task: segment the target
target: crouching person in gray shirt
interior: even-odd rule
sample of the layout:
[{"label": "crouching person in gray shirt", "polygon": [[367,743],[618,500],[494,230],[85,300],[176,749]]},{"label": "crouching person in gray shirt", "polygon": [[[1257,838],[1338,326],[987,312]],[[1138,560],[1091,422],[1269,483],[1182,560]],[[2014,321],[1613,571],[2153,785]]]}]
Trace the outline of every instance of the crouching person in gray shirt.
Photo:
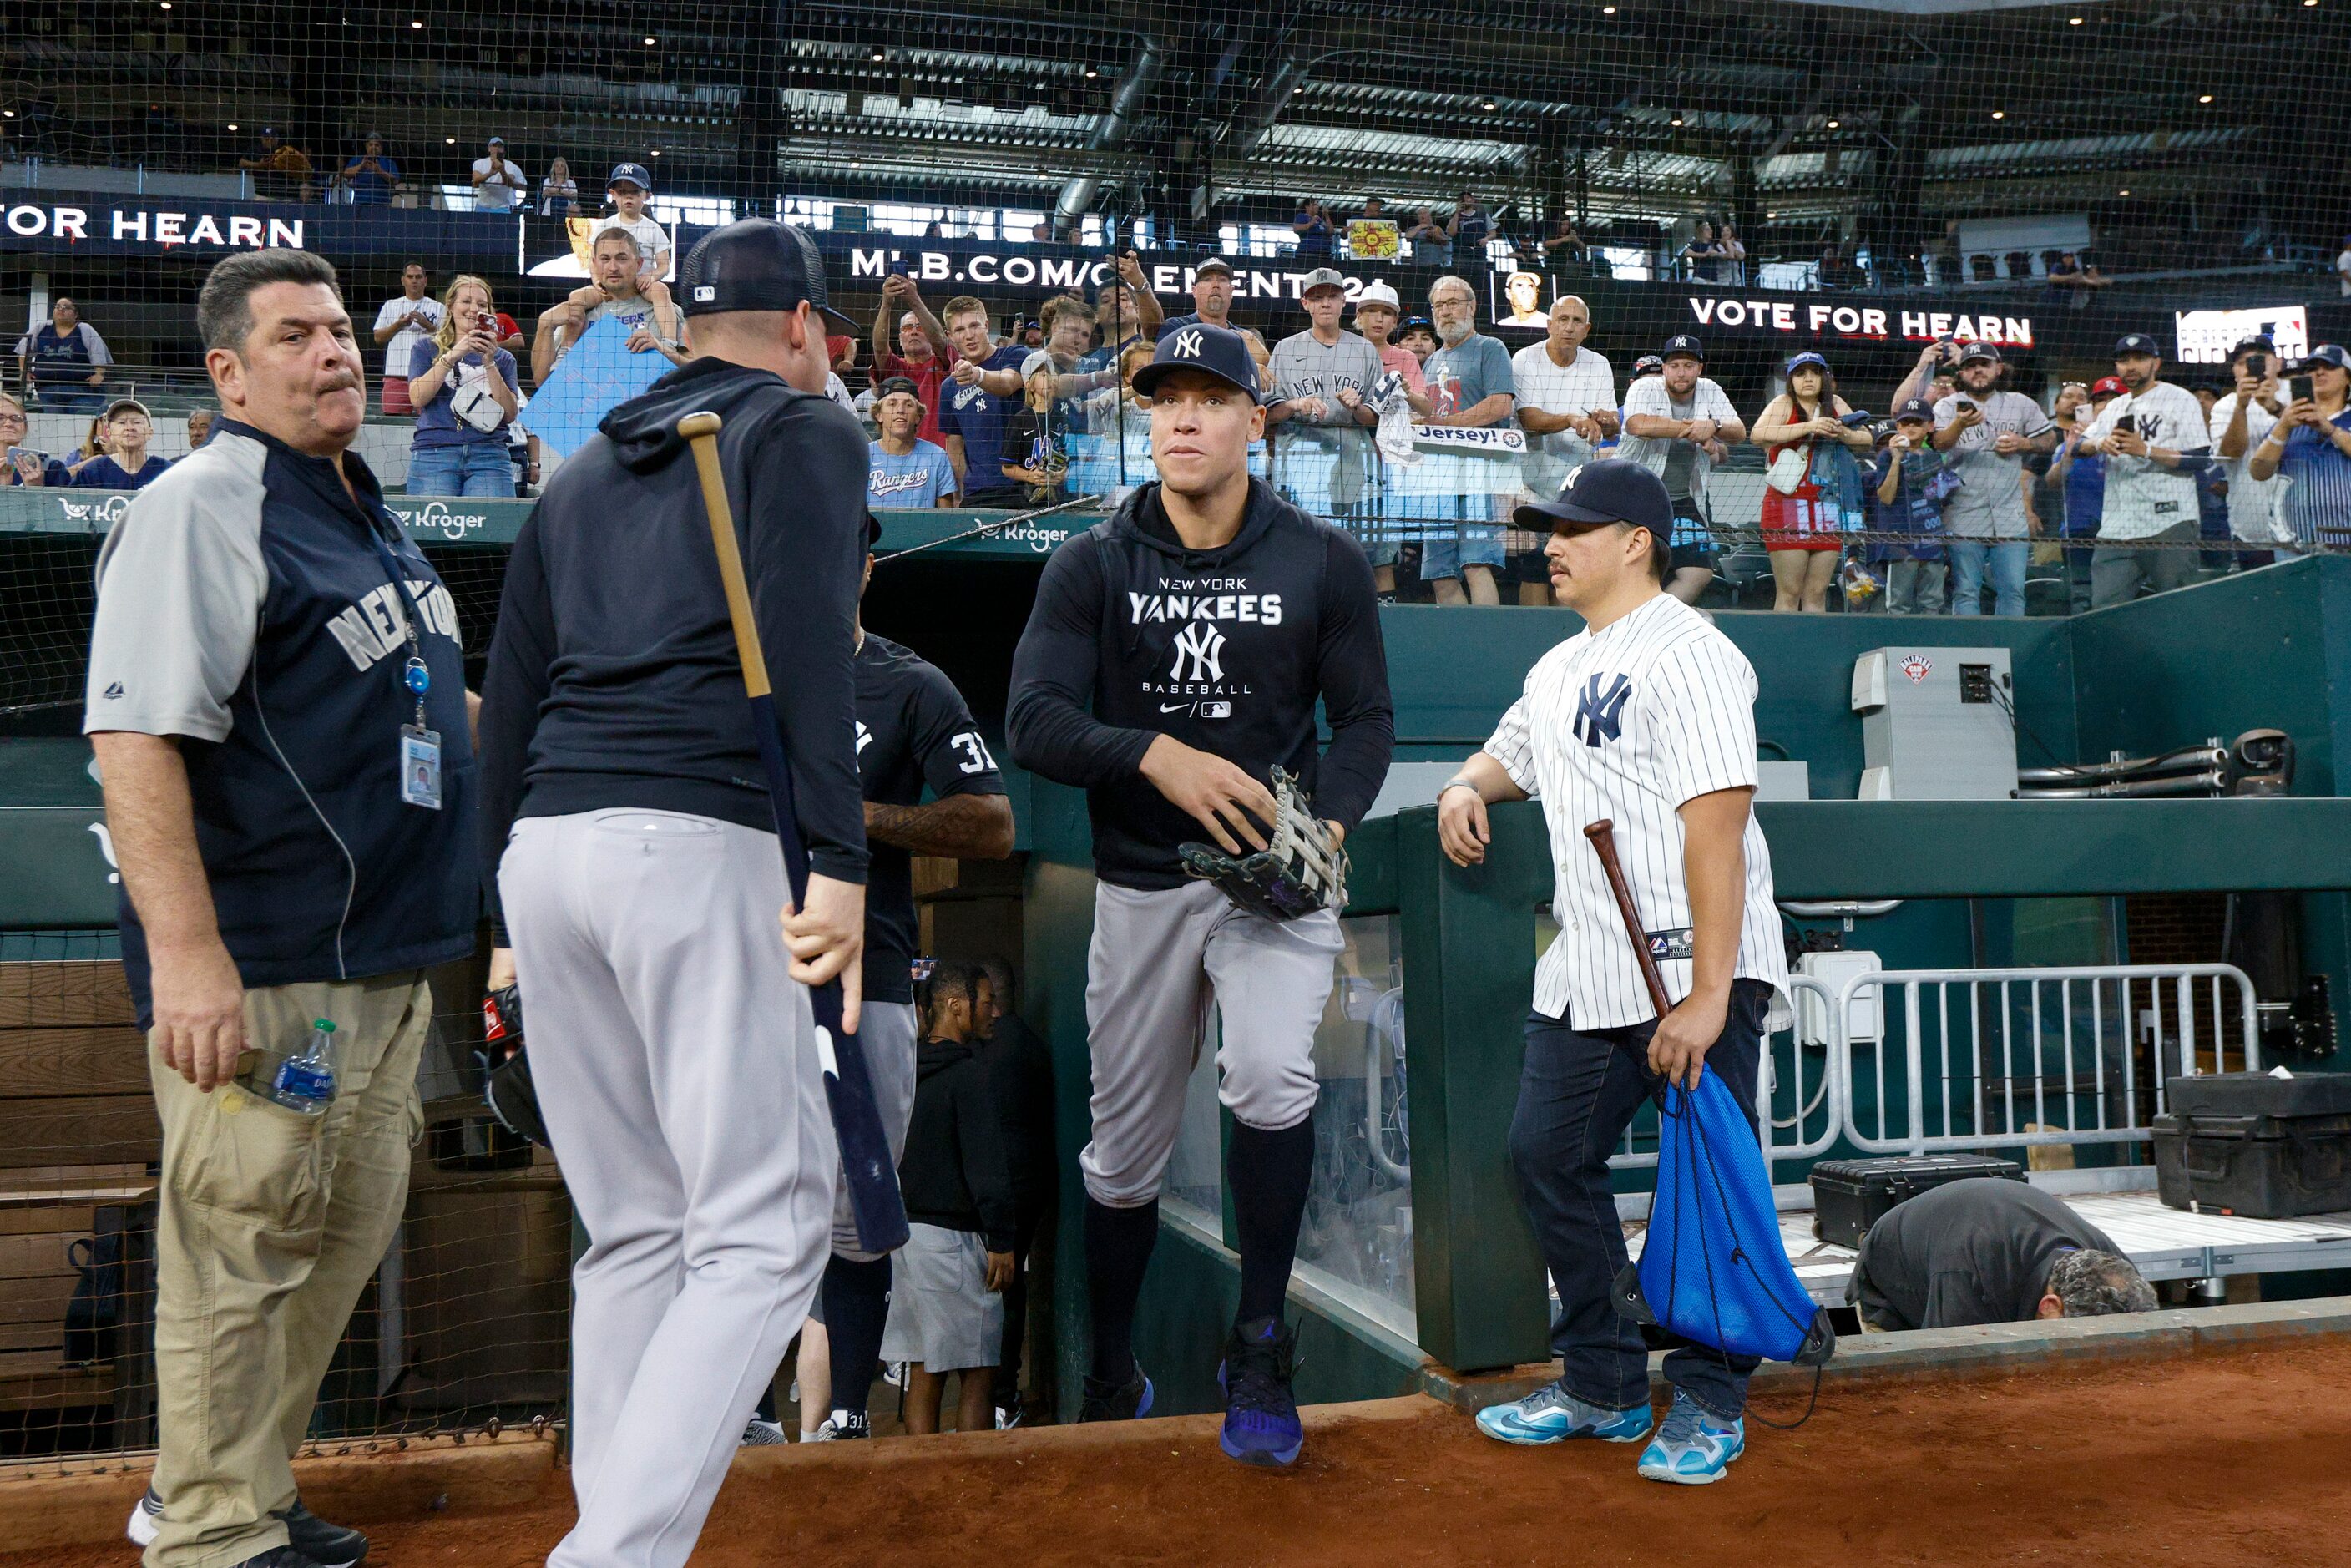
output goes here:
[{"label": "crouching person in gray shirt", "polygon": [[304,1510],[289,1467],[337,1341],[402,1214],[419,1105],[417,1063],[432,1010],[425,968],[472,952],[479,904],[473,758],[455,607],[434,570],[402,535],[352,444],[365,414],[364,361],[329,263],[299,250],[237,255],[212,269],[196,313],[222,413],[207,444],[140,493],[101,549],[85,719],[102,774],[107,819],[121,875],[120,942],[162,1125],[155,1349],[160,1449],[150,1491],[131,1520],[149,1568],[293,1568],[358,1562],[367,1541]]}]

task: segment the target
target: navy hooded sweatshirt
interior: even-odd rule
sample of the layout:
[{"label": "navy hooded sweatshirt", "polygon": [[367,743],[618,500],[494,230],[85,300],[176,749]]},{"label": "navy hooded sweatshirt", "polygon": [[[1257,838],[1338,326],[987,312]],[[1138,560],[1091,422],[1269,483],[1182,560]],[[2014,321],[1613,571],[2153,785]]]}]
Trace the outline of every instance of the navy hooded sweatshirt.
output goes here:
[{"label": "navy hooded sweatshirt", "polygon": [[[1372,571],[1359,544],[1252,479],[1242,527],[1230,543],[1211,551],[1188,550],[1165,516],[1157,484],[1143,486],[1110,518],[1065,542],[1049,560],[1014,660],[1008,717],[1009,746],[1016,762],[1050,779],[1087,789],[1097,873],[1104,882],[1142,890],[1174,888],[1186,882],[1176,847],[1209,839],[1206,829],[1141,776],[1141,758],[1160,734],[1228,759],[1262,781],[1275,765],[1301,778],[1316,814],[1352,831],[1374,801],[1389,767],[1395,728]],[[1318,744],[1318,698],[1332,733],[1327,751]]]},{"label": "navy hooded sweatshirt", "polygon": [[862,884],[867,857],[855,747],[854,623],[863,559],[867,444],[854,415],[769,373],[718,360],[695,360],[611,412],[559,473],[517,538],[484,683],[480,736],[484,861],[493,873],[515,819],[630,807],[701,815],[772,832],[775,827],[694,459],[674,426],[684,413],[705,409],[721,415],[720,458],[792,775],[799,827],[816,873]]}]

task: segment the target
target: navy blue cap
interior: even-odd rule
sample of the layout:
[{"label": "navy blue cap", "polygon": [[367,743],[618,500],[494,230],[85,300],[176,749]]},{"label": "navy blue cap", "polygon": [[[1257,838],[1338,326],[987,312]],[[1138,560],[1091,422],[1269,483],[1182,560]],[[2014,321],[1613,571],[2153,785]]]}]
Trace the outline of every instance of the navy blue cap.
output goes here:
[{"label": "navy blue cap", "polygon": [[1516,507],[1511,518],[1517,527],[1541,532],[1552,531],[1560,522],[1594,526],[1625,523],[1647,528],[1658,541],[1669,539],[1674,518],[1671,499],[1661,478],[1641,464],[1623,459],[1604,459],[1583,464],[1570,476],[1556,501],[1531,503]]},{"label": "navy blue cap", "polygon": [[740,311],[791,311],[805,300],[831,322],[853,333],[860,329],[856,320],[830,307],[821,256],[813,239],[799,227],[766,218],[747,218],[716,229],[695,244],[682,265],[675,292],[686,317]]},{"label": "navy blue cap", "polygon": [[649,173],[643,165],[634,162],[623,162],[615,166],[607,181],[607,189],[625,182],[632,183],[649,193],[653,186]]},{"label": "navy blue cap", "polygon": [[1660,357],[1661,361],[1679,355],[1687,355],[1704,362],[1706,356],[1701,340],[1694,335],[1683,334],[1671,337],[1666,341]]},{"label": "navy blue cap", "polygon": [[1432,321],[1426,315],[1414,315],[1404,319],[1400,323],[1397,331],[1399,339],[1405,332],[1416,329],[1426,330],[1435,336],[1435,329]]},{"label": "navy blue cap", "polygon": [[2146,334],[2133,332],[2117,340],[2113,350],[2113,358],[2119,358],[2128,355],[2146,355],[2161,358],[2162,350],[2155,339]]},{"label": "navy blue cap", "polygon": [[2276,350],[2273,339],[2267,333],[2257,333],[2240,340],[2230,350],[2228,358],[2231,361],[2246,353],[2257,351],[2274,354]]},{"label": "navy blue cap", "polygon": [[1925,399],[1914,398],[1904,402],[1896,409],[1894,416],[1897,422],[1907,420],[1921,420],[1932,423],[1934,417],[1933,406]]},{"label": "navy blue cap", "polygon": [[1145,397],[1155,395],[1156,386],[1170,374],[1185,370],[1201,371],[1224,380],[1254,399],[1259,395],[1257,364],[1246,340],[1237,331],[1202,322],[1181,326],[1159,337],[1151,363],[1137,370],[1132,380],[1135,392]]},{"label": "navy blue cap", "polygon": [[2297,368],[2306,371],[2317,364],[2324,364],[2351,371],[2351,352],[2347,352],[2344,347],[2334,344],[2321,344],[2313,348]]},{"label": "navy blue cap", "polygon": [[877,399],[902,392],[913,397],[919,402],[921,399],[921,390],[918,383],[913,379],[905,376],[893,376],[882,381],[875,389]]},{"label": "navy blue cap", "polygon": [[1983,360],[1997,363],[2001,362],[2002,357],[1997,346],[1981,342],[1970,342],[1962,346],[1959,360],[1961,364],[1976,360]]},{"label": "navy blue cap", "polygon": [[1792,376],[1797,370],[1808,366],[1816,367],[1825,375],[1833,373],[1824,357],[1817,351],[1805,350],[1790,357],[1783,365],[1783,375]]}]

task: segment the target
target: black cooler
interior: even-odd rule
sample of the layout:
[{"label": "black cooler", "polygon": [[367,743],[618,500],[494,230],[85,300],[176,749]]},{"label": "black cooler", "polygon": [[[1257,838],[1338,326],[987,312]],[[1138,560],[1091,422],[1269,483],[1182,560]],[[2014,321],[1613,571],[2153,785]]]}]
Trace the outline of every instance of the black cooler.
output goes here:
[{"label": "black cooler", "polygon": [[2024,1180],[2023,1168],[2013,1161],[1981,1155],[1957,1153],[1824,1161],[1813,1166],[1809,1177],[1815,1203],[1814,1234],[1820,1240],[1856,1249],[1869,1227],[1896,1205],[1921,1193],[1957,1180],[1981,1177]]},{"label": "black cooler", "polygon": [[2173,1077],[2166,1082],[2168,1112],[2154,1118],[2153,1134],[2160,1201],[2174,1208],[2267,1218],[2351,1210],[2351,1073],[2311,1073],[2282,1078],[2262,1071]]}]

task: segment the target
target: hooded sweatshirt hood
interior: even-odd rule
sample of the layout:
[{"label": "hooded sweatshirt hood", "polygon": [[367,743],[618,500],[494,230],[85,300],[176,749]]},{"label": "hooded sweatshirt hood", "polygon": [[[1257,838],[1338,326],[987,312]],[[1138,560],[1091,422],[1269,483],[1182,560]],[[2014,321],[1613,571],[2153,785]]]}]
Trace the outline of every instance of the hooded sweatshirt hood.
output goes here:
[{"label": "hooded sweatshirt hood", "polygon": [[747,400],[768,390],[788,388],[789,384],[772,371],[750,368],[720,359],[697,359],[661,378],[644,392],[613,408],[599,423],[599,432],[612,443],[618,461],[632,473],[646,476],[684,456],[689,444],[676,433],[677,422],[687,413],[707,411],[726,419]]}]

